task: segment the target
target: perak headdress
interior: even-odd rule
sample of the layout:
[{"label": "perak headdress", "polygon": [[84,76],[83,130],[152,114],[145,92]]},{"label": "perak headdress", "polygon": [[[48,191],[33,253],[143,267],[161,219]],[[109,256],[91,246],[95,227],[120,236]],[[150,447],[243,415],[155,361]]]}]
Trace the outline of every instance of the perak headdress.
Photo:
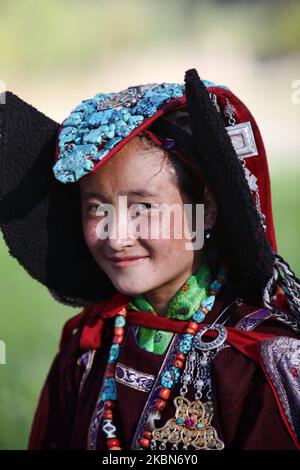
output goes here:
[{"label": "perak headdress", "polygon": [[[32,277],[44,284],[59,301],[75,306],[96,303],[116,292],[110,280],[95,262],[84,241],[81,225],[79,186],[75,183],[98,170],[135,135],[145,131],[172,152],[173,142],[195,170],[200,169],[215,192],[222,221],[224,247],[228,251],[235,273],[249,288],[259,292],[265,304],[276,317],[297,329],[299,325],[300,282],[277,252],[272,212],[269,174],[266,154],[258,126],[248,108],[225,85],[218,85],[206,80],[201,81],[196,70],[186,71],[185,84],[168,83],[133,86],[116,93],[100,93],[78,105],[60,125],[49,118],[10,92],[6,93],[5,104],[0,105],[2,126],[1,147],[0,204],[0,225],[11,255],[16,257]],[[289,312],[280,311],[273,302],[281,287],[285,295]]]}]

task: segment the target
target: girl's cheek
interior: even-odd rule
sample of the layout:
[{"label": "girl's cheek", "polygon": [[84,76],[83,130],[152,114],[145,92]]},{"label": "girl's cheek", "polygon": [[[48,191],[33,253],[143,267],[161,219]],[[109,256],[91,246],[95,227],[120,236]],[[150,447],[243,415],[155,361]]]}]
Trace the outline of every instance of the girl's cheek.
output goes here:
[{"label": "girl's cheek", "polygon": [[97,224],[93,222],[89,222],[84,224],[83,229],[84,235],[86,242],[89,246],[94,246],[97,242],[97,233],[96,228]]}]

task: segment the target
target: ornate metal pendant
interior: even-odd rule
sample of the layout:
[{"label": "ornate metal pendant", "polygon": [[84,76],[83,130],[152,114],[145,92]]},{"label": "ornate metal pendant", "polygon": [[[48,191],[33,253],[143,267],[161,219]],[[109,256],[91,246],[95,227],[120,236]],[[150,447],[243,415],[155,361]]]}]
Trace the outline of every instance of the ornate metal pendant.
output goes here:
[{"label": "ornate metal pendant", "polygon": [[[223,441],[219,438],[216,430],[211,424],[213,417],[213,408],[210,370],[211,360],[222,347],[227,337],[227,331],[223,325],[215,323],[201,329],[196,335],[193,342],[193,347],[187,358],[184,372],[181,378],[183,385],[180,390],[180,395],[175,398],[173,402],[175,407],[175,416],[167,421],[163,427],[152,430],[152,439],[151,448],[155,450],[157,442],[161,442],[159,449],[166,449],[168,445],[172,445],[173,450],[180,448],[184,449],[205,450],[221,450],[225,447]],[[215,330],[218,334],[217,338],[208,342],[201,339],[208,330]],[[195,400],[191,402],[185,396],[188,390],[188,384],[193,384],[196,391],[195,396]],[[206,401],[201,401],[204,394],[206,395]]]},{"label": "ornate metal pendant", "polygon": [[191,402],[185,397],[177,396],[173,402],[176,409],[175,417],[168,420],[163,427],[157,429],[152,432],[152,439],[164,443],[163,449],[168,444],[173,444],[172,449],[177,449],[181,444],[183,449],[208,450],[223,450],[224,444],[218,437],[216,429],[211,425],[212,415],[212,402],[202,403],[199,399]]}]

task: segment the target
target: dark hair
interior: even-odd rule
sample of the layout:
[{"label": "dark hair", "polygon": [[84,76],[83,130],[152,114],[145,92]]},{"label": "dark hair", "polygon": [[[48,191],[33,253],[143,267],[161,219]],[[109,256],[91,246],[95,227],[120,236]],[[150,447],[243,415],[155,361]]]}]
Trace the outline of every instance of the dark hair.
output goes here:
[{"label": "dark hair", "polygon": [[[177,150],[186,157],[189,161],[193,161],[194,157],[192,153],[187,151],[187,145],[178,145],[177,142],[173,150],[165,150],[165,156],[163,160],[173,171],[169,172],[170,178],[188,198],[192,204],[197,204],[204,203],[204,189],[207,184],[211,190],[214,194],[214,190],[201,170],[197,173],[186,163],[178,157]],[[204,251],[207,263],[212,276],[213,277],[217,276],[218,271],[222,265],[227,265],[228,261],[226,259],[224,246],[224,237],[222,227],[221,214],[218,214],[217,221],[215,225],[211,229],[211,236],[205,240]],[[180,111],[172,113],[173,121],[180,125],[185,127],[188,115]],[[149,128],[159,139],[170,137],[161,129],[159,129],[159,121]],[[142,133],[138,135],[142,142],[146,142],[151,147],[157,146],[146,134]]]},{"label": "dark hair", "polygon": [[[203,170],[199,168],[199,162],[195,156],[194,149],[191,139],[190,118],[187,110],[178,110],[167,115],[154,122],[148,129],[161,139],[172,138],[176,141],[176,145],[173,150],[167,150],[169,164],[172,165],[175,170],[179,187],[190,199],[194,203],[204,203],[204,189],[207,184],[214,195],[215,193],[214,189]],[[245,280],[241,277],[238,269],[230,255],[231,251],[230,242],[227,238],[225,233],[222,213],[219,210],[216,223],[211,229],[211,237],[205,240],[204,251],[206,259],[212,278],[216,277],[221,266],[225,266],[228,270],[227,287],[231,289],[234,285],[237,294],[245,297],[249,294]],[[200,169],[200,176],[193,171],[192,167],[187,164],[178,158],[177,150],[186,157],[189,161]],[[156,145],[155,144],[149,139],[152,145]]]}]

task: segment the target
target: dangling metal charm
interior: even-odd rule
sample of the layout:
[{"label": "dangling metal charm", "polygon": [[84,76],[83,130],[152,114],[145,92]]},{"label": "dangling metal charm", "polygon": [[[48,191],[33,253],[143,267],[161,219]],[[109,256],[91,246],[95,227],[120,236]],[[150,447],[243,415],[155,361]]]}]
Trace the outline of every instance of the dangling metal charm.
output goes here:
[{"label": "dangling metal charm", "polygon": [[215,107],[218,113],[219,112],[220,114],[220,107],[219,107],[216,94],[211,92],[212,93],[209,93],[210,98]]},{"label": "dangling metal charm", "polygon": [[229,101],[226,97],[226,105],[223,112],[224,112],[224,115],[228,118],[228,122],[230,126],[234,126],[236,122],[236,120],[234,116],[236,111],[234,107]]}]

